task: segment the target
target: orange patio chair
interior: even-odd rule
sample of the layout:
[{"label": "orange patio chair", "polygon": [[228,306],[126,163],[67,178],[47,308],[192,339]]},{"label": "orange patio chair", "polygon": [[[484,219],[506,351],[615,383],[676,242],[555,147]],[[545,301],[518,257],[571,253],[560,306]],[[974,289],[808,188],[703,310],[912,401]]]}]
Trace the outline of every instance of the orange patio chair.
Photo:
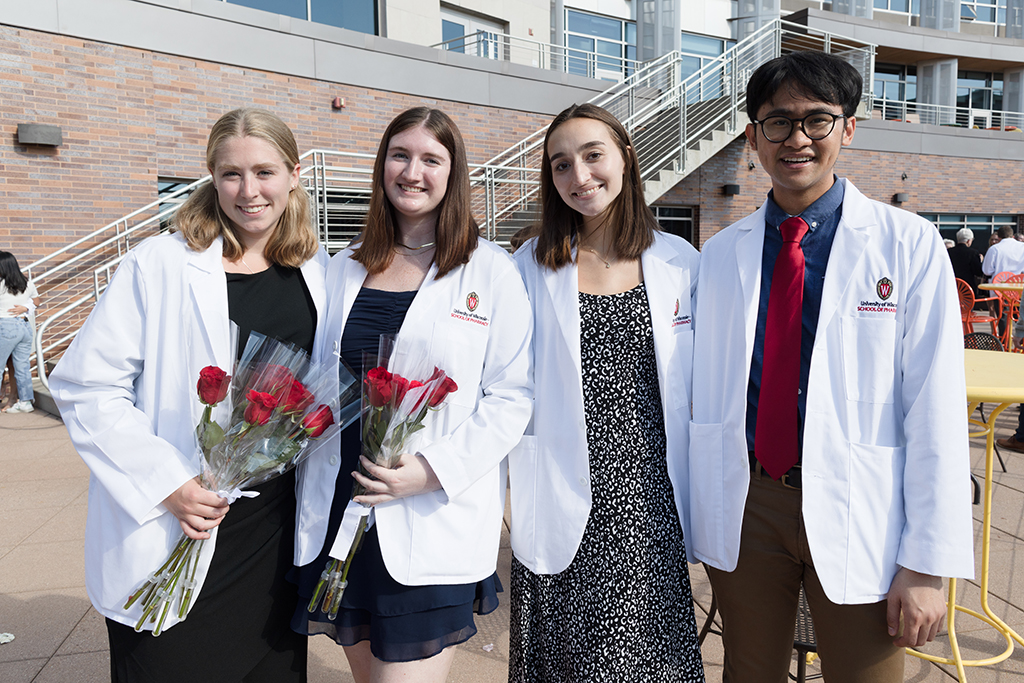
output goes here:
[{"label": "orange patio chair", "polygon": [[975,301],[974,295],[971,286],[966,282],[961,279],[957,278],[956,283],[958,291],[963,329],[964,335],[974,332],[973,323],[989,323],[994,336],[999,336],[997,325],[1001,316],[1001,312],[995,316],[979,314],[973,310]]}]

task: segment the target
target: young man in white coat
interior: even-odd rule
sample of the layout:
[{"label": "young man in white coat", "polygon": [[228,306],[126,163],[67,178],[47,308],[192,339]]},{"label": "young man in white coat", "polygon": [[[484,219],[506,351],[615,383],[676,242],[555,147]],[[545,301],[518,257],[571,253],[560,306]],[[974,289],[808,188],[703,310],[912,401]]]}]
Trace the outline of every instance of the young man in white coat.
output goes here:
[{"label": "young man in white coat", "polygon": [[785,681],[789,669],[798,596],[802,583],[814,620],[823,672],[828,682],[903,681],[904,648],[933,640],[945,614],[942,576],[972,577],[973,560],[962,336],[954,277],[938,231],[922,218],[865,198],[849,181],[832,175],[842,147],[852,143],[862,84],[858,71],[839,58],[819,52],[798,52],[768,62],[754,73],[747,88],[748,140],[773,183],[767,201],[759,210],[711,238],[703,248],[698,288],[690,449],[691,559],[706,563],[724,623],[725,682]]}]

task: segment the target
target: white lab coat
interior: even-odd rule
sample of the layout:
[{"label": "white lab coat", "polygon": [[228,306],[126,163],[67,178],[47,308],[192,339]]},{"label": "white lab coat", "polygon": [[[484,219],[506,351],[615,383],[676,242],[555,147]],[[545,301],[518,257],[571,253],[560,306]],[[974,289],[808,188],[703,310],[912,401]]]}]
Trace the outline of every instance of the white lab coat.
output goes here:
[{"label": "white lab coat", "polygon": [[[535,411],[531,429],[509,459],[512,505],[511,543],[516,558],[536,574],[555,574],[567,569],[579,548],[591,508],[590,467],[582,383],[578,270],[575,261],[555,271],[538,265],[534,257],[535,240],[528,241],[515,255],[533,305],[535,325],[534,347],[536,388]],[[650,307],[659,384],[667,442],[667,466],[685,539],[689,539],[688,500],[689,484],[684,455],[688,446],[693,329],[692,314],[700,255],[690,244],[672,234],[656,233],[654,244],[641,255],[641,264]]]},{"label": "white lab coat", "polygon": [[1001,272],[1024,273],[1024,243],[1020,242],[1013,238],[1006,238],[988,248],[982,263],[982,270],[985,275],[992,276]]},{"label": "white lab coat", "polygon": [[[519,275],[507,253],[492,243],[481,239],[469,262],[435,281],[436,265],[432,265],[408,311],[398,336],[400,352],[423,356],[450,375],[459,386],[448,398],[442,410],[428,414],[414,450],[426,458],[442,485],[441,490],[375,505],[376,524],[384,563],[391,577],[403,585],[459,584],[480,581],[495,572],[506,490],[506,456],[519,440],[529,420],[532,407],[532,373],[530,351],[532,324],[528,300]],[[328,520],[340,464],[340,435],[328,440],[299,467],[299,507],[295,561],[299,567],[313,561],[326,543]],[[328,269],[327,285],[330,296],[326,327],[318,339],[314,358],[338,358],[342,334],[357,295],[368,273],[346,250],[334,256]],[[475,309],[466,302],[471,292],[476,294]]]},{"label": "white lab coat", "polygon": [[[954,277],[938,231],[922,218],[865,198],[850,182],[845,182],[844,205],[827,268],[808,382],[802,468],[802,515],[815,568],[828,598],[839,604],[873,603],[885,597],[899,565],[934,576],[972,577],[973,553],[962,333]],[[711,238],[703,248],[694,360],[694,397],[689,456],[692,534],[686,545],[691,557],[728,572],[736,568],[744,507],[750,476],[745,432],[746,396],[758,306],[765,212],[764,207]]]},{"label": "white lab coat", "polygon": [[[150,238],[128,253],[96,307],[50,377],[50,387],[74,445],[91,471],[85,543],[86,585],[91,602],[102,615],[120,623],[134,625],[142,613],[138,602],[128,612],[120,609],[129,594],[162,563],[182,534],[178,520],[162,506],[162,501],[201,470],[193,433],[204,409],[195,392],[200,370],[212,363],[230,372],[235,362],[230,353],[227,289],[220,238],[202,253],[190,250],[179,233]],[[300,269],[319,314],[325,306],[324,274],[328,256],[322,249]],[[212,557],[217,532],[205,543],[196,577],[201,589]],[[175,609],[168,613],[165,629],[178,623]]]}]

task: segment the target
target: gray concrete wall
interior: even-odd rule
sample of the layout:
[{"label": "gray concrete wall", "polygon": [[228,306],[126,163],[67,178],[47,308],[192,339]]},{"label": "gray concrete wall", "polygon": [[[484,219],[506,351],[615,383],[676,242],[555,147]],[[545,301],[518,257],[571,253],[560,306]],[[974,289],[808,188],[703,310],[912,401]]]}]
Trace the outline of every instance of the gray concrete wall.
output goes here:
[{"label": "gray concrete wall", "polygon": [[867,151],[934,155],[977,160],[982,159],[1024,161],[1024,133],[1016,132],[981,130],[878,120],[858,121],[852,148]]}]

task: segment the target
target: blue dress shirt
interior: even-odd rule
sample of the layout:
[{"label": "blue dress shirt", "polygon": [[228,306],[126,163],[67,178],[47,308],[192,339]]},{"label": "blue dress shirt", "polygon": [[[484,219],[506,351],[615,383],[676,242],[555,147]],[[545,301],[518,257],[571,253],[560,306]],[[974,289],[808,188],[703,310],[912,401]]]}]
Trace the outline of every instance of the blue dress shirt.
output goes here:
[{"label": "blue dress shirt", "polygon": [[[800,453],[798,463],[802,458],[802,435],[806,404],[806,393],[811,357],[814,344],[826,269],[836,230],[841,218],[845,186],[835,181],[828,191],[800,214],[810,228],[801,241],[805,260],[804,287],[802,305],[802,324],[798,405]],[[783,244],[779,225],[790,216],[774,202],[773,193],[769,192],[765,214],[765,236],[762,255],[762,266],[759,303],[747,396],[746,434],[749,451],[753,452],[758,402],[764,356],[764,334],[774,265]]]}]

